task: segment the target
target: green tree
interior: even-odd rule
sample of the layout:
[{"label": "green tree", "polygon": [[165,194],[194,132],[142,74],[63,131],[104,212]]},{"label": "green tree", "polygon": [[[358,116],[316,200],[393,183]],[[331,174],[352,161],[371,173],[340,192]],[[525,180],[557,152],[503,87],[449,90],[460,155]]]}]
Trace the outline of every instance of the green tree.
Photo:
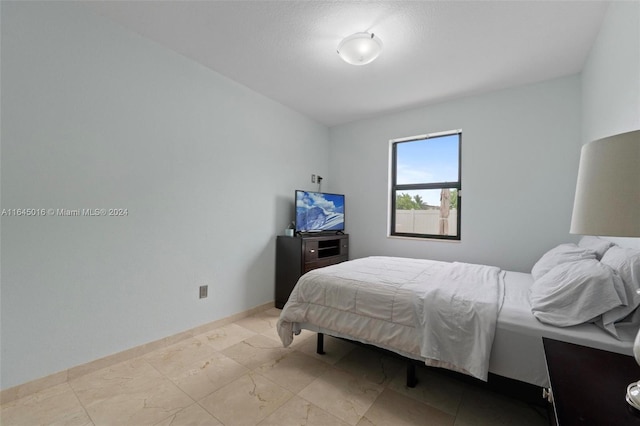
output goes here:
[{"label": "green tree", "polygon": [[396,210],[416,210],[420,208],[408,193],[403,193],[396,196]]},{"label": "green tree", "polygon": [[457,189],[453,189],[452,191],[451,189],[450,204],[450,208],[453,209],[457,209],[458,205],[458,193]]},{"label": "green tree", "polygon": [[417,207],[417,209],[426,209],[427,205],[424,202],[420,195],[415,195],[413,199],[413,200]]}]

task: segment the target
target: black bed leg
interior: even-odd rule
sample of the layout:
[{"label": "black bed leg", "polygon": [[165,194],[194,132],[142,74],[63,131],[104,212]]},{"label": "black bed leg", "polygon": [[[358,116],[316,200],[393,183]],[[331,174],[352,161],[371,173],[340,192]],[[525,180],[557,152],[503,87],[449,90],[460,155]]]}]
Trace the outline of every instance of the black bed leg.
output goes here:
[{"label": "black bed leg", "polygon": [[324,338],[323,340],[324,334],[322,333],[317,333],[317,351],[316,349],[317,354],[319,354],[324,355],[325,353],[323,348],[324,344]]},{"label": "black bed leg", "polygon": [[407,360],[407,366],[406,383],[407,387],[412,388],[416,387],[417,381],[417,380],[415,364],[412,360]]}]

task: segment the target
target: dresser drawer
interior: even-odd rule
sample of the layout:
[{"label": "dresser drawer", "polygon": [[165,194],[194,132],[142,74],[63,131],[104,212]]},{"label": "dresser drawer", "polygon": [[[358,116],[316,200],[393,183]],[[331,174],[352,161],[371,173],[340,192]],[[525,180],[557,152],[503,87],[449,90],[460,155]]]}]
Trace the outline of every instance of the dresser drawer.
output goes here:
[{"label": "dresser drawer", "polygon": [[348,256],[344,255],[345,256],[335,256],[333,257],[320,259],[312,262],[306,262],[304,266],[304,271],[305,273],[311,270],[331,265],[343,262],[348,260]]},{"label": "dresser drawer", "polygon": [[314,261],[318,259],[318,241],[305,241],[304,246],[304,254],[303,254],[305,263],[306,262],[310,262]]}]

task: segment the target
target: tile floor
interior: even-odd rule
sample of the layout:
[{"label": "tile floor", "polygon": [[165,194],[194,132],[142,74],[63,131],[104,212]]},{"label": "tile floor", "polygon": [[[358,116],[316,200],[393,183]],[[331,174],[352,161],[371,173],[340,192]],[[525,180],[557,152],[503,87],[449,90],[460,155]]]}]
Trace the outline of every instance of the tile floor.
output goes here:
[{"label": "tile floor", "polygon": [[418,368],[419,384],[413,390],[405,387],[405,363],[384,353],[330,337],[325,338],[326,355],[315,355],[315,333],[305,332],[295,338],[291,348],[283,348],[274,328],[280,311],[274,308],[135,359],[115,365],[1,406],[0,422],[3,426],[16,425],[243,425],[277,426],[292,425],[394,425],[548,425],[546,414],[541,410],[434,369]]}]

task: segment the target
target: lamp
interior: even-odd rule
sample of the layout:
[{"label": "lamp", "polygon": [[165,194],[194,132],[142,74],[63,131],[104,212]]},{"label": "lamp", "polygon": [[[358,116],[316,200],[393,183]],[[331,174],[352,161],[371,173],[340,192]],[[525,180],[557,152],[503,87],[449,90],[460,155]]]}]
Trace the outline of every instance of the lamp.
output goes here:
[{"label": "lamp", "polygon": [[[583,234],[601,236],[640,237],[640,130],[637,130],[597,140],[582,146],[570,233]],[[630,384],[627,390],[627,402],[640,410],[640,382]],[[633,351],[636,360],[640,365],[640,330],[634,340]]]},{"label": "lamp", "polygon": [[346,62],[353,65],[364,65],[370,63],[378,57],[382,49],[382,41],[373,34],[366,32],[360,32],[351,35],[342,40],[338,46],[337,52],[342,59]]},{"label": "lamp", "polygon": [[640,130],[638,130],[600,139],[586,144],[582,147],[570,233],[575,234],[583,234],[601,236],[632,237],[640,237]]}]

